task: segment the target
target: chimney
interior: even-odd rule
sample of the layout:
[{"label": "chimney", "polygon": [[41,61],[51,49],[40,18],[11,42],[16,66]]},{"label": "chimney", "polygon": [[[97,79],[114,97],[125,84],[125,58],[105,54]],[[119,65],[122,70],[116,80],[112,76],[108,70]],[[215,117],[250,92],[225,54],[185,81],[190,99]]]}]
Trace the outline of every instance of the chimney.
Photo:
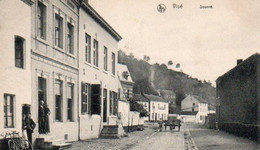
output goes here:
[{"label": "chimney", "polygon": [[243,59],[237,59],[237,65],[238,65],[243,62]]}]

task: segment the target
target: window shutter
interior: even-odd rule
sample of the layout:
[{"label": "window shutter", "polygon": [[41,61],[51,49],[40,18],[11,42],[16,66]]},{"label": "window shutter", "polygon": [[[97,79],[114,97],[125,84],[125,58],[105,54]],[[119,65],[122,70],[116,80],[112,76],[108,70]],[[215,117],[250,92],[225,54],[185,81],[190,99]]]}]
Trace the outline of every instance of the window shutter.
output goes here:
[{"label": "window shutter", "polygon": [[86,102],[86,98],[84,94],[85,90],[85,83],[83,82],[81,82],[81,110],[82,108],[81,112],[84,113],[87,111],[83,104]]},{"label": "window shutter", "polygon": [[92,104],[91,99],[92,101],[91,94],[91,86],[89,83],[88,87],[87,91],[88,89],[88,101],[87,99],[88,103],[88,114],[92,114],[91,105],[92,105],[91,102]]}]

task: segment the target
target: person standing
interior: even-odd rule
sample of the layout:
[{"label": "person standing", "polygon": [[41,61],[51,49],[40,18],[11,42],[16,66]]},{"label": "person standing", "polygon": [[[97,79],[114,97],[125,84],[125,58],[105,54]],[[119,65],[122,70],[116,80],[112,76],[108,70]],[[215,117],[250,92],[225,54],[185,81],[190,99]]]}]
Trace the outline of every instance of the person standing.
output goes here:
[{"label": "person standing", "polygon": [[45,119],[44,106],[44,102],[45,101],[41,100],[40,101],[38,112],[38,114],[39,118],[38,116],[39,127],[38,125],[39,129],[39,133],[41,134],[44,134],[45,132]]},{"label": "person standing", "polygon": [[44,107],[44,122],[45,120],[44,125],[44,131],[45,133],[49,133],[50,132],[49,121],[50,109],[49,109],[47,104],[45,104]]},{"label": "person standing", "polygon": [[29,142],[32,143],[32,134],[34,129],[36,125],[35,123],[31,118],[31,114],[29,113],[27,113],[25,118],[23,122],[23,129],[26,130],[27,136]]}]

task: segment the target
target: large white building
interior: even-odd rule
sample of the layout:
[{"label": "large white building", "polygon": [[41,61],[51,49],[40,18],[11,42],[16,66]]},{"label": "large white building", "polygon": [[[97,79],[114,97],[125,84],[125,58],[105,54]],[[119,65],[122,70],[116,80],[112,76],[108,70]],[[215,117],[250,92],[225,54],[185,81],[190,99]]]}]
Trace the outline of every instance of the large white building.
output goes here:
[{"label": "large white building", "polygon": [[79,88],[80,93],[79,96],[80,103],[79,108],[80,130],[80,139],[98,138],[100,134],[104,125],[116,125],[118,107],[118,103],[117,99],[119,88],[117,72],[118,47],[118,43],[121,38],[119,34],[86,2],[84,1],[81,5],[79,12],[79,81],[81,86]]},{"label": "large white building", "polygon": [[208,114],[208,106],[207,102],[203,99],[197,96],[192,95],[188,95],[185,99],[182,100],[181,107],[182,115],[181,115],[183,122],[189,122],[204,123],[205,121],[205,119]]},{"label": "large white building", "polygon": [[31,5],[34,3],[30,0],[1,0],[0,3],[1,8],[0,11],[0,47],[1,51],[0,60],[0,78],[1,82],[0,91],[0,132],[7,131],[11,131],[15,130],[21,133],[22,127],[22,118],[24,117],[25,111],[30,111],[31,99],[31,61],[30,57],[31,45]]}]

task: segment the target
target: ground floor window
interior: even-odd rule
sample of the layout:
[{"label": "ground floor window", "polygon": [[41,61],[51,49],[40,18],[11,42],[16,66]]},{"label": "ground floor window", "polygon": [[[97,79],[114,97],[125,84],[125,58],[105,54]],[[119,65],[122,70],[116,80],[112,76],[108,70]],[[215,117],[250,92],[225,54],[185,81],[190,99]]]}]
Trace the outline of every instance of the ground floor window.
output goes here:
[{"label": "ground floor window", "polygon": [[117,94],[116,92],[110,91],[110,115],[117,115],[118,109]]},{"label": "ground floor window", "polygon": [[100,92],[100,85],[98,84],[96,85],[91,85],[91,114],[96,114],[100,115],[101,111],[101,107]]},{"label": "ground floor window", "polygon": [[74,93],[73,95],[74,91],[74,84],[70,83],[68,83],[67,86],[67,120],[69,121],[73,121],[73,103],[74,99],[73,99],[74,97]]},{"label": "ground floor window", "polygon": [[4,94],[4,127],[7,128],[13,128],[14,126],[14,95],[6,94]]},{"label": "ground floor window", "polygon": [[55,120],[58,121],[62,121],[62,81],[60,80],[55,80],[54,91],[55,89]]}]

